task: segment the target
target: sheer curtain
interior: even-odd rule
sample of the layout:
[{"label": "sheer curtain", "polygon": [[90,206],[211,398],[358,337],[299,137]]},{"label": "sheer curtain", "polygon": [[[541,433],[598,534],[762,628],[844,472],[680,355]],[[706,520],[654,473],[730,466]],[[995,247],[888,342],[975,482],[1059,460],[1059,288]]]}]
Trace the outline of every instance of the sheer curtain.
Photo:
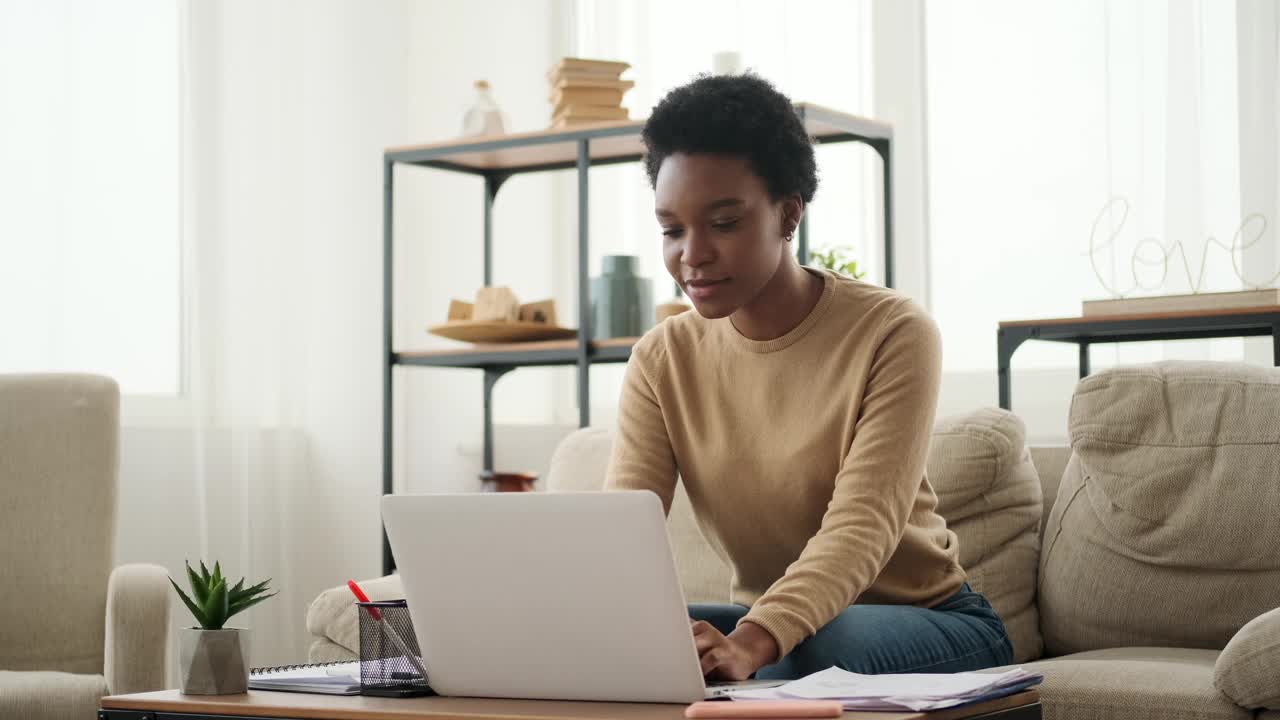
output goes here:
[{"label": "sheer curtain", "polygon": [[[234,621],[249,628],[253,664],[295,663],[307,658],[306,608],[321,589],[380,572],[382,151],[385,147],[454,136],[476,78],[490,77],[516,131],[542,128],[549,114],[543,72],[567,51],[555,29],[568,15],[566,2],[360,2],[356,0],[134,0],[109,6],[83,0],[0,2],[0,151],[0,321],[0,371],[62,369],[101,372],[120,378],[123,389],[117,562],[157,562],[180,579],[184,560],[219,559],[228,573],[271,580],[279,594]],[[466,297],[480,282],[480,189],[476,180],[422,171],[400,177],[397,348],[417,348],[431,342],[423,328],[443,317],[450,297]],[[474,489],[479,464],[479,374],[469,371],[402,373],[397,390],[398,482],[415,490]],[[497,217],[504,244],[497,265],[505,278],[536,278],[519,288],[532,298],[550,292],[558,242],[544,187],[514,181],[504,192]],[[550,405],[539,375],[504,380],[502,403],[508,412],[534,414]],[[526,455],[546,463],[551,444],[521,429],[515,440],[533,446],[507,465],[524,468]],[[495,29],[491,18],[500,12],[520,20]],[[191,623],[184,609],[175,604],[174,628]],[[501,443],[499,457],[511,457],[520,442]]]},{"label": "sheer curtain", "polygon": [[[933,310],[944,333],[945,358],[942,412],[995,402],[995,329],[999,320],[1079,315],[1081,300],[1110,296],[1110,288],[1129,295],[1242,289],[1225,245],[1250,214],[1266,214],[1271,228],[1242,258],[1252,275],[1268,276],[1275,270],[1276,32],[1274,3],[1094,0],[1029,4],[1003,0],[976,0],[966,3],[925,3],[931,249]],[[1021,347],[1014,361],[1014,406],[1037,443],[1062,440],[1066,406],[1075,383],[1076,348],[1034,341]],[[1270,352],[1252,338],[1094,346],[1094,368],[1175,358],[1270,362]],[[1149,289],[1135,288],[1133,254],[1139,251],[1138,282]],[[1168,254],[1168,275],[1161,281],[1161,259]]]},{"label": "sheer curtain", "polygon": [[[1105,296],[1241,289],[1228,252],[1212,242],[1227,244],[1249,214],[1274,212],[1274,207],[1242,204],[1242,177],[1253,160],[1240,135],[1246,104],[1266,86],[1245,82],[1237,28],[1247,7],[1230,2],[1092,1],[1035,4],[987,0],[982,2],[926,4],[932,246],[935,309],[946,337],[948,371],[995,370],[994,325],[1001,319],[1078,314],[1080,300]],[[1239,339],[1206,342],[1133,344],[1095,350],[1097,364],[1150,361],[1164,357],[1241,358],[1244,345]],[[1074,348],[1031,343],[1018,353],[1021,368],[1074,366]],[[1249,256],[1274,242],[1274,230]],[[1162,258],[1168,254],[1168,273],[1162,282]],[[1139,251],[1136,284],[1132,256]]]},{"label": "sheer curtain", "polygon": [[[278,594],[234,622],[251,628],[251,663],[293,663],[306,659],[305,608],[321,589],[379,571],[378,513],[380,410],[381,148],[404,141],[404,3],[234,1],[217,3],[186,2],[175,28],[182,45],[181,176],[183,317],[186,384],[167,408],[125,399],[118,559],[161,562],[178,578],[184,559],[218,559],[228,573],[271,580]],[[176,605],[174,627],[191,622]]]},{"label": "sheer curtain", "polygon": [[195,430],[195,484],[203,496],[209,551],[237,559],[255,577],[273,577],[281,595],[264,605],[254,619],[256,654],[264,662],[295,662],[304,657],[305,608],[319,590],[353,576],[369,576],[379,567],[377,482],[380,472],[380,304],[381,150],[404,137],[404,3],[367,4],[351,0],[247,2],[188,5],[187,204],[189,308],[193,387],[189,417]]}]

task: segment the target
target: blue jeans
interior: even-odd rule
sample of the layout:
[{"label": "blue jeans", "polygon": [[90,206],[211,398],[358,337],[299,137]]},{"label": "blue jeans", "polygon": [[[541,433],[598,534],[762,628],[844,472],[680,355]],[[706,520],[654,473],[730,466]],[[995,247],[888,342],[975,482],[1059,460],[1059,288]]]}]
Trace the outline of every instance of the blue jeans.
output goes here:
[{"label": "blue jeans", "polygon": [[[801,643],[777,663],[760,668],[755,677],[762,679],[795,679],[834,666],[862,674],[905,673],[952,673],[1006,665],[1012,663],[1012,648],[1003,622],[983,595],[972,590],[967,583],[958,592],[937,606],[928,609],[905,605],[853,605]],[[748,611],[746,606],[719,604],[691,604],[688,609],[691,618],[708,622],[727,635]]]}]

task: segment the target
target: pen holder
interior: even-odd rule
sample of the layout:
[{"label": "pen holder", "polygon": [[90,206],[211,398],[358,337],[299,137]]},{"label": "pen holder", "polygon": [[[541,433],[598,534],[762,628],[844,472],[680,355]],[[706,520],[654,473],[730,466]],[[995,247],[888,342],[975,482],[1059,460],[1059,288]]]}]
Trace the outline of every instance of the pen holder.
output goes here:
[{"label": "pen holder", "polygon": [[404,697],[436,694],[429,687],[424,664],[405,600],[358,602],[360,646],[359,650],[361,695]]}]

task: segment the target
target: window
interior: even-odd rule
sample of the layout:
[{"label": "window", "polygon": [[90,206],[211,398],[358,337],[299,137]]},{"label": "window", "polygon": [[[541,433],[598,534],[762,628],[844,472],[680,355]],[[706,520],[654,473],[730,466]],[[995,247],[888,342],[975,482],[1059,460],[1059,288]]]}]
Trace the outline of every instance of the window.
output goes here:
[{"label": "window", "polygon": [[167,0],[34,0],[0,3],[0,333],[0,372],[83,371],[113,376],[127,394],[172,394],[180,391],[179,60],[177,3]]}]

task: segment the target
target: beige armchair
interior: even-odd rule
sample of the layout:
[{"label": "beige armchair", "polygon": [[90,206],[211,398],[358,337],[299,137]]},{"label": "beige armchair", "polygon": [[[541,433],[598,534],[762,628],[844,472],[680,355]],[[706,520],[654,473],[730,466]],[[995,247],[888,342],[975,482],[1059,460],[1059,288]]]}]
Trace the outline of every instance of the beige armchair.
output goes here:
[{"label": "beige armchair", "polygon": [[111,569],[118,465],[119,391],[112,379],[87,375],[0,375],[0,579],[0,717],[46,720],[93,717],[101,695],[155,690],[164,688],[170,592],[165,569],[158,566],[135,564]]}]

